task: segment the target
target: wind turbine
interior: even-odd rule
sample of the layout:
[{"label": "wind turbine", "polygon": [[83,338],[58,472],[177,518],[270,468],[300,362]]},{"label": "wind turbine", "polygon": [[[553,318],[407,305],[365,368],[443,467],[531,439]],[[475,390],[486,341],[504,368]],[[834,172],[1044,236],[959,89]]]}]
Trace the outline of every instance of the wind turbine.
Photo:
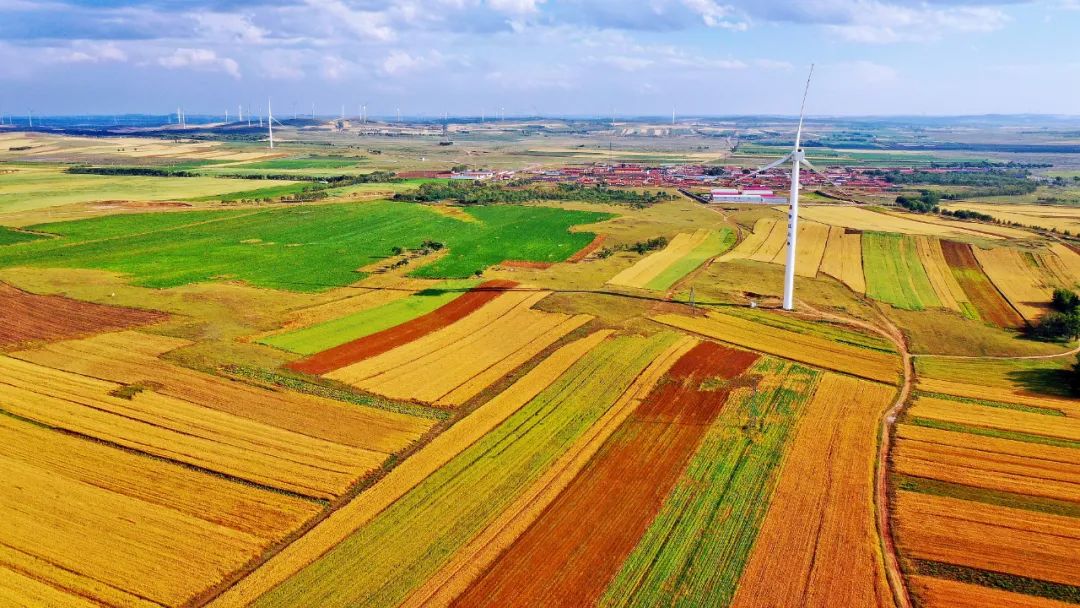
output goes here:
[{"label": "wind turbine", "polygon": [[268,119],[269,147],[270,149],[274,149],[273,128],[272,130],[273,119],[271,103],[270,99],[268,97]]},{"label": "wind turbine", "polygon": [[804,166],[815,173],[819,171],[805,157],[801,144],[801,135],[805,112],[805,104],[813,72],[815,66],[811,65],[800,109],[800,116],[794,144],[793,150],[781,158],[735,181],[740,181],[777,167],[790,160],[792,164],[788,226],[787,252],[784,283],[783,310],[794,310],[794,282],[796,259],[796,245],[798,225],[798,217],[800,168]]}]

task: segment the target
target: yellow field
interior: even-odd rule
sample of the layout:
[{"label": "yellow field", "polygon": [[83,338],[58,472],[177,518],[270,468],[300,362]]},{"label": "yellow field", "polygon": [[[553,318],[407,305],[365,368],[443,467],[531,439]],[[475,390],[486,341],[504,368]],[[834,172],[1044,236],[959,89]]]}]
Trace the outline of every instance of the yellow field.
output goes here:
[{"label": "yellow field", "polygon": [[[282,154],[256,148],[232,146],[215,142],[175,142],[164,139],[128,137],[102,139],[32,133],[0,134],[0,159],[9,160],[58,156],[60,152],[65,156],[113,156],[131,158],[204,159],[244,161],[277,157]],[[31,146],[30,150],[10,151],[10,147],[20,147]]]},{"label": "yellow field", "polygon": [[960,484],[968,486],[1076,502],[1080,501],[1080,453],[1072,449],[955,432],[904,424],[898,427],[898,442],[891,456],[895,473]]},{"label": "yellow field", "polygon": [[567,334],[590,320],[588,315],[568,315],[531,310],[532,306],[551,292],[511,292],[502,295],[456,323],[387,352],[329,373],[328,377],[389,397],[416,400],[450,406],[462,404]]},{"label": "yellow field", "polygon": [[1065,245],[1058,243],[1051,243],[1049,246],[1050,251],[1061,261],[1062,271],[1071,277],[1072,285],[1080,285],[1080,254]]},{"label": "yellow field", "polygon": [[297,572],[343,540],[440,467],[448,462],[481,437],[495,428],[561,376],[570,367],[612,334],[610,330],[602,330],[560,348],[504,391],[452,426],[361,494],[218,598],[211,606],[221,608],[245,606]]},{"label": "yellow field", "polygon": [[[719,260],[744,259],[777,264],[785,264],[787,252],[787,225],[785,220],[769,218],[760,218],[755,225],[754,232],[731,251],[717,259]],[[811,222],[800,222],[797,241],[796,262],[796,274],[812,278],[816,275],[829,239],[829,227],[822,224]]]},{"label": "yellow field", "polygon": [[928,278],[939,300],[944,307],[958,312],[962,311],[965,305],[971,306],[966,294],[957,282],[947,262],[941,249],[939,240],[919,235],[915,240],[917,251]]},{"label": "yellow field", "polygon": [[386,456],[382,453],[329,442],[204,407],[151,391],[144,391],[130,400],[109,395],[121,388],[120,384],[98,380],[7,357],[0,357],[0,409],[10,414],[163,458],[210,470],[225,475],[315,498],[331,498],[342,493],[362,475],[382,464]]},{"label": "yellow field", "polygon": [[987,249],[973,246],[973,251],[980,265],[994,284],[1027,321],[1035,321],[1049,310],[1049,304],[1054,288],[1068,286],[1055,284],[1053,277],[1041,272],[1033,255],[1017,249],[1002,247]]},{"label": "yellow field", "polygon": [[409,296],[418,291],[437,285],[439,281],[416,279],[382,275],[372,275],[361,283],[362,288],[351,287],[328,292],[326,300],[313,305],[288,311],[283,325],[280,329],[254,337],[254,341],[273,334],[285,332],[333,320],[355,313],[375,308]]},{"label": "yellow field", "polygon": [[829,230],[828,240],[819,267],[820,272],[833,277],[839,280],[857,293],[865,293],[866,287],[862,264],[862,241],[861,234],[855,233],[847,234],[845,228],[833,225]]},{"label": "yellow field", "polygon": [[1080,418],[1080,403],[1074,400],[1055,398],[1026,392],[1022,387],[1008,384],[997,384],[988,379],[985,384],[957,382],[923,377],[918,380],[918,388],[923,391],[991,401],[1054,409],[1072,418]]},{"label": "yellow field", "polygon": [[1046,437],[1080,441],[1080,421],[1075,418],[1051,416],[1048,415],[939,399],[930,397],[919,397],[909,412],[910,416],[931,419],[949,423],[957,423],[1004,431],[1032,434]]},{"label": "yellow field", "polygon": [[711,311],[705,317],[693,317],[671,314],[658,315],[653,319],[661,323],[710,337],[721,341],[815,366],[888,383],[896,383],[900,371],[899,358],[895,355],[878,351],[849,346],[835,341],[769,326],[733,316]]},{"label": "yellow field", "polygon": [[911,590],[925,608],[1070,608],[1076,604],[1057,601],[1036,596],[1016,593],[984,586],[925,576],[908,577],[908,583]]},{"label": "yellow field", "polygon": [[190,343],[184,340],[129,331],[98,335],[92,338],[54,343],[36,349],[12,353],[14,357],[41,365],[113,382],[132,384],[153,382],[154,392],[252,421],[319,439],[387,456],[405,447],[429,429],[434,421],[392,412],[300,394],[280,391],[274,392],[185,368],[159,358],[161,354]]},{"label": "yellow field", "polygon": [[874,511],[874,469],[878,421],[896,391],[893,387],[826,373],[801,418],[765,518],[744,571],[732,605],[737,608],[783,606],[830,606],[893,607],[878,541]]},{"label": "yellow field", "polygon": [[460,550],[436,573],[401,604],[401,608],[410,608],[424,606],[447,606],[491,565],[559,495],[584,468],[607,440],[647,396],[670,367],[697,344],[696,340],[685,336],[673,344],[650,364],[611,408],[530,487],[513,503],[468,544]]},{"label": "yellow field", "polygon": [[607,281],[608,284],[640,288],[646,288],[647,284],[655,278],[670,266],[684,257],[709,237],[710,230],[700,229],[691,234],[681,233],[675,236],[663,250],[653,253],[638,261],[632,266],[624,270]]},{"label": "yellow field", "polygon": [[1075,556],[1080,555],[1080,530],[1074,518],[911,492],[899,491],[896,495],[896,532],[899,546],[908,556],[1029,577],[1070,585],[1080,584],[1080,569],[1076,568]]},{"label": "yellow field", "polygon": [[1026,226],[1035,226],[1046,229],[1055,229],[1062,232],[1067,230],[1075,234],[1080,231],[1080,210],[1070,206],[1060,206],[1029,204],[998,204],[966,202],[942,204],[942,207],[951,210],[963,209],[989,215],[1001,221],[1012,222]]},{"label": "yellow field", "polygon": [[1033,238],[1030,233],[998,226],[993,226],[949,220],[928,216],[903,215],[877,212],[865,208],[852,206],[808,206],[800,209],[800,217],[829,225],[868,231],[897,232],[901,234],[989,239],[1012,238]]}]

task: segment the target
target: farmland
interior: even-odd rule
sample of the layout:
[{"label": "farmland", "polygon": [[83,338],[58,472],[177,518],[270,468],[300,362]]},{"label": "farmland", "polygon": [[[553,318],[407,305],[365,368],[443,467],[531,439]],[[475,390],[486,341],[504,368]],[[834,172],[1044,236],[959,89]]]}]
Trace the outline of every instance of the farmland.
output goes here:
[{"label": "farmland", "polygon": [[[442,125],[286,119],[272,151],[247,127],[200,126],[190,132],[102,138],[0,132],[0,221],[0,604],[20,606],[270,607],[275,606],[866,606],[900,608],[1076,605],[1078,595],[1080,407],[1072,388],[1075,341],[1037,341],[1028,330],[1051,310],[1053,289],[1080,287],[1080,242],[1065,234],[901,208],[892,201],[924,185],[834,192],[810,171],[797,242],[795,311],[780,309],[787,244],[786,209],[769,204],[705,204],[708,187],[750,174],[740,165],[779,151],[785,122],[745,127],[509,120]],[[858,184],[883,180],[872,168],[905,161],[946,175],[996,175],[996,164],[949,167],[959,156],[827,145],[806,148],[833,173]],[[407,195],[426,182],[501,196],[515,203],[486,203],[469,197],[415,202]],[[813,121],[814,139],[850,138],[823,119]],[[746,177],[779,188],[783,173]],[[318,198],[276,200],[314,186]],[[1043,183],[1035,196],[1069,196]],[[892,128],[873,132],[889,147]]]}]

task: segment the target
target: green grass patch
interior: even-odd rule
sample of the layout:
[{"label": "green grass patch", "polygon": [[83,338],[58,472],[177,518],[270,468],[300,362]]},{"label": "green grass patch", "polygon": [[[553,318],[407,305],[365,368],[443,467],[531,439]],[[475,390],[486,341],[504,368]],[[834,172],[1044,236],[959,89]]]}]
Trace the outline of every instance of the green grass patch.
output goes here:
[{"label": "green grass patch", "polygon": [[709,259],[724,252],[734,244],[735,236],[731,230],[725,228],[710,233],[708,238],[685,256],[674,263],[647,284],[646,288],[654,290],[666,290]]},{"label": "green grass patch", "polygon": [[0,246],[9,245],[39,240],[45,238],[43,235],[25,232],[2,226],[0,226]]},{"label": "green grass patch", "polygon": [[920,417],[911,417],[908,422],[915,425],[929,428],[1012,440],[1074,449],[1080,448],[1080,441],[1064,438],[1052,437],[1029,433],[984,427],[966,424],[943,421]]},{"label": "green grass patch", "polygon": [[604,606],[655,606],[682,605],[728,605],[731,601],[769,505],[784,453],[804,406],[813,393],[821,372],[773,359],[764,359],[747,373],[778,376],[780,381],[777,387],[752,393],[739,401],[727,403],[662,508],[599,602]]},{"label": "green grass patch", "polygon": [[[306,182],[296,182],[234,192],[189,198],[183,200],[194,202],[205,202],[210,201],[233,202],[248,200],[275,199],[286,196],[290,196],[316,189],[313,184]],[[259,183],[252,179],[252,183]]]},{"label": "green grass patch", "polygon": [[48,239],[0,250],[0,267],[19,266],[103,269],[128,274],[136,285],[161,288],[220,279],[245,281],[255,286],[303,291],[318,291],[350,284],[367,276],[358,269],[388,256],[393,246],[417,250],[426,239],[445,243],[449,254],[412,272],[414,276],[430,278],[466,278],[506,259],[553,263],[564,260],[593,240],[593,233],[568,231],[572,226],[605,220],[610,214],[553,208],[498,205],[466,210],[479,221],[469,223],[443,216],[421,205],[385,201],[360,204],[328,204],[257,210],[199,211],[158,214],[130,214],[35,226],[34,230],[60,235],[60,239]]},{"label": "green grass patch", "polygon": [[340,318],[292,331],[267,337],[258,342],[300,354],[309,355],[385,330],[433,311],[450,302],[478,284],[479,280],[466,279],[449,281],[438,287],[421,291],[408,297],[390,302],[381,306],[347,315]]},{"label": "green grass patch", "polygon": [[628,336],[607,341],[582,358],[559,379],[497,427],[439,469],[388,508],[320,558],[255,602],[254,606],[363,606],[372,608],[397,606],[410,592],[427,579],[509,505],[605,413],[650,361],[675,339],[672,333],[647,338]]},{"label": "green grass patch", "polygon": [[893,233],[865,232],[862,238],[864,272],[868,296],[906,310],[922,310],[928,307],[937,307],[941,306],[919,257],[913,238]]},{"label": "green grass patch", "polygon": [[966,500],[1004,507],[1020,509],[1071,517],[1080,517],[1080,504],[1069,501],[970,486],[943,481],[898,474],[895,478],[896,487],[903,490],[944,497]]},{"label": "green grass patch", "polygon": [[1041,597],[1080,605],[1080,587],[1011,574],[927,560],[910,560],[916,574],[941,578],[1033,596]]},{"label": "green grass patch", "polygon": [[308,156],[304,157],[274,159],[249,163],[234,166],[238,169],[279,170],[320,169],[327,170],[354,167],[364,160],[360,158],[335,156]]}]

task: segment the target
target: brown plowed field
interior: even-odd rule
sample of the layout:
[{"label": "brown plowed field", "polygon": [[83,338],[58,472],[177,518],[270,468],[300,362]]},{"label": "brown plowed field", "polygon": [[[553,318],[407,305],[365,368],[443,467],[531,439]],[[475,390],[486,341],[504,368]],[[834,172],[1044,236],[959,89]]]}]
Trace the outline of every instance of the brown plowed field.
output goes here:
[{"label": "brown plowed field", "polygon": [[709,378],[730,379],[742,373],[758,358],[757,354],[729,349],[713,343],[702,343],[688,352],[669,371],[667,376],[603,447],[590,464],[480,579],[455,601],[454,606],[504,606],[513,605],[580,606],[593,605],[648,526],[726,400],[727,390],[702,390],[702,383]]},{"label": "brown plowed field", "polygon": [[548,262],[541,262],[522,260],[505,260],[500,265],[504,267],[532,269],[547,269],[553,266],[555,264]]},{"label": "brown plowed field", "polygon": [[400,345],[408,343],[458,321],[509,289],[518,285],[515,281],[493,280],[482,284],[438,309],[402,324],[321,352],[306,358],[290,363],[288,367],[294,370],[315,375],[321,375],[359,361],[387,352]]},{"label": "brown plowed field", "polygon": [[941,245],[942,252],[957,281],[983,319],[1004,328],[1023,326],[1024,320],[993,285],[979,264],[969,244],[942,240]]},{"label": "brown plowed field", "polygon": [[606,239],[606,235],[598,234],[593,241],[571,256],[566,261],[569,263],[577,263],[582,261],[590,254],[598,249]]},{"label": "brown plowed field", "polygon": [[52,341],[90,335],[97,333],[153,323],[168,318],[165,313],[84,302],[63,297],[32,294],[0,282],[0,306],[4,322],[0,324],[0,348],[42,341]]}]

